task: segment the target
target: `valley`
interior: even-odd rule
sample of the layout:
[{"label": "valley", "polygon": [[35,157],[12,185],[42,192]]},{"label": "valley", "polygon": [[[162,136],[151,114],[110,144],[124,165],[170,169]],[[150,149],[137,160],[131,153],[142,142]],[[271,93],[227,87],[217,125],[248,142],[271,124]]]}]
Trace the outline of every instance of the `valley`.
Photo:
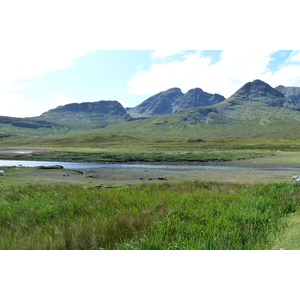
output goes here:
[{"label": "valley", "polygon": [[[298,227],[299,197],[300,187],[292,183],[292,176],[300,174],[300,111],[297,88],[280,87],[273,88],[259,79],[246,84],[230,97],[226,99],[220,95],[207,93],[199,89],[193,89],[184,94],[176,88],[154,95],[133,109],[125,109],[116,101],[101,101],[93,103],[71,104],[59,107],[32,118],[0,117],[0,160],[31,161],[42,161],[97,163],[106,167],[75,169],[52,167],[2,166],[4,173],[0,180],[1,199],[0,225],[2,229],[0,249],[269,249],[273,248],[300,249],[300,243],[295,243],[294,238],[300,231]],[[210,232],[215,232],[216,241]]]}]

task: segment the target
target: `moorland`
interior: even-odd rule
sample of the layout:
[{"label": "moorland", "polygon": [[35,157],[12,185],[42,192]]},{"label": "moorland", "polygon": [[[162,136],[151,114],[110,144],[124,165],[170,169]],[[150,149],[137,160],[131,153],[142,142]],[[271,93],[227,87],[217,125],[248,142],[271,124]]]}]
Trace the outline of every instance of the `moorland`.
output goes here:
[{"label": "moorland", "polygon": [[[131,112],[110,101],[108,109],[104,102],[97,105],[98,112],[93,104],[60,107],[35,118],[24,118],[0,117],[0,160],[41,160],[41,166],[32,168],[19,166],[1,168],[5,172],[0,178],[0,249],[236,249],[300,249],[299,237],[300,231],[299,215],[300,187],[292,182],[292,176],[299,175],[300,157],[300,109],[297,102],[263,82],[257,80],[244,86],[228,99],[205,93],[204,105],[199,105],[202,89],[183,95],[177,89],[153,96]],[[106,164],[106,168],[65,169],[58,166],[42,167],[42,161],[69,162],[94,162]],[[119,167],[120,163],[129,164],[127,168]],[[197,103],[198,107],[188,107]]]}]

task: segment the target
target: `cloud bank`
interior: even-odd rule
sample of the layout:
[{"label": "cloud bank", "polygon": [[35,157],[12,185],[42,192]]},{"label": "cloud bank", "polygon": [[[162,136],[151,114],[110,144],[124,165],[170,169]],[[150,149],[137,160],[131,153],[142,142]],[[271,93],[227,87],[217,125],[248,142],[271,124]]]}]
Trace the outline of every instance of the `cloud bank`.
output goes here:
[{"label": "cloud bank", "polygon": [[184,55],[179,59],[174,59],[171,61],[162,60],[172,54],[176,54],[169,51],[156,51],[152,53],[152,58],[161,57],[160,61],[153,59],[153,63],[148,70],[139,70],[135,75],[128,83],[128,93],[140,95],[147,94],[154,94],[172,87],[178,87],[185,91],[197,87],[211,93],[219,93],[227,97],[231,95],[245,83],[257,79],[263,80],[275,87],[280,84],[287,86],[299,86],[300,80],[300,51],[293,51],[277,70],[271,69],[270,64],[274,59],[274,54],[278,51],[270,50],[223,50],[218,61],[213,63],[210,56],[200,51]]},{"label": "cloud bank", "polygon": [[[74,60],[96,50],[127,49],[180,49],[181,47],[193,49],[226,49],[226,44],[235,49],[237,44],[249,49],[249,44],[253,46],[273,43],[272,48],[278,49],[276,42],[284,43],[285,47],[291,47],[286,32],[291,33],[291,28],[295,28],[295,33],[290,36],[297,36],[297,10],[290,10],[291,5],[285,4],[286,14],[283,5],[272,3],[272,14],[267,14],[276,21],[265,30],[263,25],[267,23],[264,11],[269,12],[269,5],[258,2],[259,8],[253,4],[247,7],[247,14],[243,13],[245,8],[236,1],[210,1],[206,6],[202,5],[200,14],[198,1],[173,2],[170,8],[170,3],[154,0],[147,3],[136,0],[123,1],[119,0],[103,1],[91,0],[79,1],[63,0],[9,0],[0,4],[0,44],[0,95],[1,115],[26,116],[39,114],[47,109],[55,106],[57,97],[52,97],[49,101],[41,98],[40,103],[33,103],[22,93],[25,88],[34,84],[34,79],[45,73],[74,66]],[[286,63],[280,69],[273,71],[268,68],[273,51],[258,51],[228,50],[222,51],[220,60],[216,62],[202,52],[186,53],[182,50],[158,50],[151,53],[153,62],[150,68],[138,70],[134,77],[128,82],[128,92],[137,95],[153,94],[177,85],[185,91],[191,88],[200,87],[209,92],[216,92],[228,96],[246,82],[258,78],[265,80],[272,85],[299,85],[299,52],[294,52]],[[231,5],[237,9],[223,13]],[[288,20],[282,21],[282,15],[287,15]],[[66,102],[67,96],[61,95]],[[242,34],[237,31],[242,27]]]}]

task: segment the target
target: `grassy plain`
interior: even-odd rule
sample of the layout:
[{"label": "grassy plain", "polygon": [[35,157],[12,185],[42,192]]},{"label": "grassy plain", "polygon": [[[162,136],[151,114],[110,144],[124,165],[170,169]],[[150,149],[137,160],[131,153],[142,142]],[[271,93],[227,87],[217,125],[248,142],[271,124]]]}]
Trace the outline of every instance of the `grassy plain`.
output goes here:
[{"label": "grassy plain", "polygon": [[0,241],[0,249],[268,249],[272,248],[277,237],[281,235],[288,222],[288,214],[296,212],[299,207],[300,190],[298,186],[284,183],[264,185],[247,185],[206,183],[167,184],[107,190],[70,185],[60,185],[1,187],[0,206],[0,226],[1,230]]},{"label": "grassy plain", "polygon": [[[234,171],[200,171],[144,170],[116,171],[109,170],[85,174],[63,169],[15,168],[6,168],[4,176],[0,178],[0,249],[273,249],[299,249],[298,237],[300,230],[299,222],[300,188],[296,185],[291,184],[290,176],[277,173]],[[79,133],[75,135],[41,138],[3,139],[1,144],[0,159],[123,162],[148,162],[162,164],[167,162],[192,163],[208,163],[250,166],[267,165],[276,169],[277,166],[298,166],[300,162],[300,140],[237,139],[229,138],[204,140],[200,139],[186,139],[152,140],[113,135],[99,135],[95,131],[94,134]],[[26,153],[18,153],[27,148],[31,150]]]},{"label": "grassy plain", "polygon": [[[203,140],[201,139],[181,139],[153,140],[133,138],[129,136],[111,135],[99,135],[96,133],[89,133],[84,132],[65,136],[48,136],[47,138],[5,139],[0,142],[0,159],[52,160],[72,161],[127,162],[133,162],[137,161],[144,162],[209,162],[216,161],[220,162],[256,158],[264,156],[271,156],[275,154],[279,151],[300,151],[300,142],[296,140],[277,140],[255,139],[228,138]],[[16,152],[27,148],[35,150],[25,155]]]}]

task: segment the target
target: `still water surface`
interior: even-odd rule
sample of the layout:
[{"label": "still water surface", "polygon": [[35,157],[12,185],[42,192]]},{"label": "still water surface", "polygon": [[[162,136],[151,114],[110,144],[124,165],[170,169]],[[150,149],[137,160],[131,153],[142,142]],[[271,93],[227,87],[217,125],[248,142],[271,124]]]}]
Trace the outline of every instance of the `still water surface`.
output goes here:
[{"label": "still water surface", "polygon": [[26,167],[49,166],[53,166],[58,165],[62,166],[67,169],[79,169],[102,168],[138,168],[161,169],[203,169],[226,170],[258,170],[275,171],[300,172],[300,168],[290,167],[259,166],[255,167],[234,166],[218,165],[201,165],[191,164],[193,165],[185,164],[146,164],[141,163],[139,164],[128,164],[124,163],[120,164],[112,163],[98,163],[76,162],[71,162],[49,161],[32,161],[10,160],[0,160],[0,166],[21,166]]}]

